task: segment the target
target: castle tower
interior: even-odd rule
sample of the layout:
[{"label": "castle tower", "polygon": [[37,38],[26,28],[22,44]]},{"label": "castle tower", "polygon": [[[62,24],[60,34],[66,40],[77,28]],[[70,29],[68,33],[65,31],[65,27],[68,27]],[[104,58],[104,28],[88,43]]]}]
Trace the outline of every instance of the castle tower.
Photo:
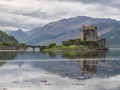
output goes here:
[{"label": "castle tower", "polygon": [[80,37],[81,41],[98,41],[97,28],[97,27],[93,25],[94,26],[82,26],[80,34]]}]

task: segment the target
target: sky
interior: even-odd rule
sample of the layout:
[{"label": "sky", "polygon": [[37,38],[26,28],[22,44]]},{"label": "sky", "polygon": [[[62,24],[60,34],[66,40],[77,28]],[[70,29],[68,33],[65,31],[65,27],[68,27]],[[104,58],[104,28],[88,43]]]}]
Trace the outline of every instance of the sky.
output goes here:
[{"label": "sky", "polygon": [[88,16],[96,18],[110,18],[118,20],[120,20],[120,0],[0,0],[0,29],[5,30],[14,30],[21,29],[25,31],[32,30],[32,29],[37,27],[41,27],[46,24],[50,22],[56,21],[65,18],[69,18],[79,16]]}]

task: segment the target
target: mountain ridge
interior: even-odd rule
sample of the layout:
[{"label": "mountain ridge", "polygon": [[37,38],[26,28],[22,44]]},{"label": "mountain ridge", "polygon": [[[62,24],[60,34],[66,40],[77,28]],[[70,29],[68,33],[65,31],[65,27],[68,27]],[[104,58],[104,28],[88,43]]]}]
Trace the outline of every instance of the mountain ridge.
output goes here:
[{"label": "mountain ridge", "polygon": [[10,33],[8,34],[13,36],[20,42],[26,42],[24,41],[28,36],[20,29],[16,30],[18,31],[13,31]]}]

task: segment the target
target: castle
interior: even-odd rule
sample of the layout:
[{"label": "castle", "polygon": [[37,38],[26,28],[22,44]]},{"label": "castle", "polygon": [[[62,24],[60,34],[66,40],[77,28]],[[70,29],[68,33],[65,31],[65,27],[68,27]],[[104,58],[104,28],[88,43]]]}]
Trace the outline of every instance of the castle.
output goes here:
[{"label": "castle", "polygon": [[98,41],[97,28],[96,26],[82,26],[80,34],[80,37],[81,41]]},{"label": "castle", "polygon": [[97,27],[93,25],[89,26],[85,26],[83,25],[80,31],[80,37],[76,37],[75,39],[71,39],[67,41],[63,41],[62,44],[66,46],[73,45],[79,45],[84,44],[82,45],[86,44],[85,45],[87,44],[88,46],[92,45],[93,46],[99,44],[97,45],[101,48],[106,48],[106,39],[102,38],[99,38],[97,34]]}]

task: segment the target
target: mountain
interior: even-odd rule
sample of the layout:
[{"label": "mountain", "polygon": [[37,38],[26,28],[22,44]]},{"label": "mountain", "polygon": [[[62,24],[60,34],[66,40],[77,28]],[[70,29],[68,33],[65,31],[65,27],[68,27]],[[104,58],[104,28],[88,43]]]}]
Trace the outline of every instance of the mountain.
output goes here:
[{"label": "mountain", "polygon": [[107,40],[108,45],[111,46],[120,46],[120,24],[117,25],[117,23],[112,31],[111,29],[111,32],[101,35],[100,37],[106,38]]},{"label": "mountain", "polygon": [[24,42],[24,41],[28,36],[20,29],[16,31],[12,31],[11,33],[8,33],[13,36],[20,42]]},{"label": "mountain", "polygon": [[0,42],[5,43],[10,43],[17,44],[19,42],[12,36],[11,36],[0,30]]},{"label": "mountain", "polygon": [[34,29],[33,29],[29,31],[27,31],[24,33],[28,36],[30,36],[41,29],[41,27],[39,27]]},{"label": "mountain", "polygon": [[120,45],[120,40],[119,36],[120,32],[120,21],[117,21],[112,19],[106,18],[107,19],[103,18],[94,18],[83,16],[80,16],[76,17],[67,19],[63,19],[55,22],[52,22],[40,28],[39,28],[33,30],[37,30],[32,34],[30,35],[26,41],[27,44],[37,44],[41,45],[44,44],[48,44],[54,42],[58,44],[62,44],[60,43],[64,40],[66,40],[70,39],[75,38],[75,37],[80,35],[80,27],[83,25],[96,25],[98,28],[98,35],[101,37],[103,37],[107,39],[108,46],[109,45]]}]

